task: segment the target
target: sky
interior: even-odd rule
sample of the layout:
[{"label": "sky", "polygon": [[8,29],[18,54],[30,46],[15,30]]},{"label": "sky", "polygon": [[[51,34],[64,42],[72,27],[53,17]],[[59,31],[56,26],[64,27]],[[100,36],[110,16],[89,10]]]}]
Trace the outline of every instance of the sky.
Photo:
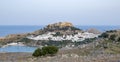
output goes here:
[{"label": "sky", "polygon": [[0,25],[45,25],[58,22],[63,22],[65,21],[73,23],[75,25],[120,25],[120,0],[0,0]]}]

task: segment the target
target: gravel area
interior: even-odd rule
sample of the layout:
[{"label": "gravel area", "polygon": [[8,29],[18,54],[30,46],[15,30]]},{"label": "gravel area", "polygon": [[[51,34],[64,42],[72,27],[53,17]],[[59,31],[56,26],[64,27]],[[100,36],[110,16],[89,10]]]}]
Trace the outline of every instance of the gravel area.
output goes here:
[{"label": "gravel area", "polygon": [[31,56],[33,54],[31,53],[0,53],[0,62],[120,62],[120,55],[108,55],[102,54],[94,56],[79,56],[75,54],[70,54],[58,55],[51,57],[50,56],[44,57],[40,57],[36,58]]}]

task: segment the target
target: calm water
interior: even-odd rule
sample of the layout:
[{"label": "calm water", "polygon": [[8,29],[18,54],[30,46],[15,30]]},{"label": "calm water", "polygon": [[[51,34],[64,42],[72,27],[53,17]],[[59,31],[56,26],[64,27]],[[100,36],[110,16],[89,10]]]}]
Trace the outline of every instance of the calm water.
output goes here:
[{"label": "calm water", "polygon": [[33,47],[23,46],[6,46],[8,47],[0,48],[0,52],[35,52],[33,51],[37,48],[35,47]]},{"label": "calm water", "polygon": [[[36,30],[40,30],[39,29],[43,28],[43,26],[0,26],[0,36],[3,37],[1,36],[5,36],[9,34],[23,33],[32,32]],[[21,46],[7,46],[9,47],[1,48],[0,47],[0,52],[33,52],[36,48],[35,47]],[[120,29],[120,26],[75,26],[83,30],[86,30],[90,28],[95,28],[103,32],[107,30],[109,30]]]},{"label": "calm water", "polygon": [[0,36],[5,36],[9,34],[13,34],[24,33],[32,32],[38,30],[42,28],[44,26],[0,26]]},{"label": "calm water", "polygon": [[88,30],[86,29],[94,28],[102,32],[104,32],[108,30],[111,30],[120,29],[120,25],[118,26],[75,26],[83,30]]}]

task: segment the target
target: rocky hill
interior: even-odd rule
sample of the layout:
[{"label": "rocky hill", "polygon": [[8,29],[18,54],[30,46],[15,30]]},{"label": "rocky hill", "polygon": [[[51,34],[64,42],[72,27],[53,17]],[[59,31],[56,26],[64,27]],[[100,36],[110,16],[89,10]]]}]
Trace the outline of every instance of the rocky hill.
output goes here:
[{"label": "rocky hill", "polygon": [[[15,53],[17,54],[12,53],[4,54],[6,53],[1,53],[0,60],[7,61],[5,60],[13,61],[11,60],[18,62],[22,60],[24,62],[40,62],[38,61],[47,62],[80,62],[119,62],[120,60],[120,30],[113,30],[107,31],[99,35],[99,37],[94,37],[95,32],[96,33],[98,33],[97,30],[92,29],[88,30],[90,33],[87,32],[87,33],[79,29],[74,27],[71,23],[61,22],[63,23],[59,22],[61,23],[57,23],[48,25],[44,28],[31,33],[21,34],[9,35],[5,37],[7,38],[1,38],[1,41],[4,41],[6,40],[7,42],[8,43],[16,41],[17,42],[22,42],[27,45],[30,46],[37,46],[44,45],[42,46],[50,45],[54,45],[60,47],[60,49],[56,56],[50,57],[51,56],[45,57],[40,57],[36,58],[31,56],[33,54],[29,53],[30,54],[22,53]],[[76,42],[77,41],[73,42],[69,40],[55,41],[52,40],[52,38],[56,40],[57,38],[60,39],[62,37],[62,39],[81,39],[85,38],[85,40]],[[93,38],[88,38],[90,37],[86,35],[88,35],[93,36]],[[62,33],[64,35],[68,35],[65,37],[60,34]],[[27,37],[32,36],[29,38]],[[5,42],[3,42],[4,45]],[[70,35],[73,34],[75,35]],[[48,40],[45,39],[47,38]],[[57,36],[56,34],[57,32]],[[0,44],[2,44],[1,42]],[[41,40],[42,39],[44,40]]]},{"label": "rocky hill", "polygon": [[81,29],[75,27],[72,23],[68,22],[57,22],[59,23],[49,24],[47,26],[42,29],[40,29],[36,31],[30,33],[18,34],[12,34],[0,39],[1,45],[4,45],[8,43],[17,42],[21,42],[26,45],[31,46],[41,46],[50,45],[54,45],[60,47],[64,47],[69,46],[69,47],[73,46],[73,47],[77,45],[82,44],[78,42],[83,41],[90,38],[94,38],[98,37],[99,34],[96,34],[82,31]]},{"label": "rocky hill", "polygon": [[73,34],[79,32],[84,32],[80,29],[75,27],[75,25],[74,27],[72,23],[68,22],[57,22],[59,23],[49,24],[45,27],[42,29],[36,31],[32,33],[29,34],[38,35],[43,34],[49,32],[60,32],[62,34]]},{"label": "rocky hill", "polygon": [[[70,46],[68,47],[75,46],[76,46],[77,42],[79,42],[83,41],[87,39],[93,38],[97,38],[99,34],[98,33],[96,34],[82,31],[82,30],[75,27],[74,27],[72,23],[66,22],[61,22],[57,23],[51,24],[48,25],[44,28],[40,30],[34,32],[27,36],[27,39],[29,39],[37,42],[36,45],[38,44],[43,46],[48,45],[54,45],[59,47],[63,47]],[[80,44],[82,43],[77,43]]]},{"label": "rocky hill", "polygon": [[21,41],[21,38],[23,40],[25,38],[32,35],[32,36],[36,36],[44,34],[51,32],[59,33],[61,35],[65,34],[66,35],[73,35],[79,32],[83,32],[83,31],[73,26],[73,24],[69,22],[60,22],[58,23],[50,24],[45,27],[42,29],[40,29],[30,33],[18,34],[12,34],[5,36],[7,37],[0,38],[0,42],[2,46],[2,44],[7,44],[8,43]]},{"label": "rocky hill", "polygon": [[[109,30],[111,31],[107,31],[102,34],[101,34],[99,38],[90,39],[86,40],[82,43],[82,42],[79,42],[76,44],[83,43],[80,45],[74,48],[70,49],[62,50],[61,48],[59,51],[56,55],[51,57],[52,56],[38,57],[39,58],[33,57],[31,53],[6,53],[8,54],[4,53],[1,53],[0,60],[7,62],[11,61],[20,62],[18,61],[27,62],[41,62],[39,61],[44,62],[119,62],[120,60],[120,40],[116,40],[120,37],[119,33],[120,35],[120,31],[118,30]],[[110,37],[114,35],[115,35],[115,37]],[[112,39],[109,38],[114,38],[114,40]]]}]

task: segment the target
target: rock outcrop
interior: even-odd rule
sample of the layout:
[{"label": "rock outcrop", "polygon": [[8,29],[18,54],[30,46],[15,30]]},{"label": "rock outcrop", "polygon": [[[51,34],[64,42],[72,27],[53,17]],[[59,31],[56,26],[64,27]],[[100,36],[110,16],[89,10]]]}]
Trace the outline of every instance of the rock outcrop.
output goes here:
[{"label": "rock outcrop", "polygon": [[60,22],[58,23],[50,24],[45,27],[49,29],[56,28],[60,28],[69,27],[73,27],[73,24],[69,22]]},{"label": "rock outcrop", "polygon": [[49,32],[60,32],[62,34],[73,34],[78,32],[82,32],[82,30],[73,26],[73,24],[69,22],[57,22],[59,23],[50,24],[48,25],[44,28],[40,30],[38,30],[32,33],[32,34],[36,35],[35,36],[39,34],[39,35],[42,34]]},{"label": "rock outcrop", "polygon": [[50,24],[45,27],[44,30],[45,31],[51,31],[64,30],[64,31],[69,30],[67,31],[74,30],[80,30],[78,28],[74,27],[72,23],[68,22],[60,22],[58,23]]}]

